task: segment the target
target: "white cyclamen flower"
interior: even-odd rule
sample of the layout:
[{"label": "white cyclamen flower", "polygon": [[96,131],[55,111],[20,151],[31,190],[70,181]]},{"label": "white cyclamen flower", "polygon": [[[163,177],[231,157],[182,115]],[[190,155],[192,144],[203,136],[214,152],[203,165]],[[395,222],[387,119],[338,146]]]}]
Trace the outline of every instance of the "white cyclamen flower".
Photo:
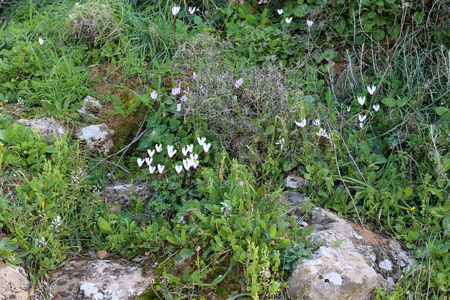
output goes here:
[{"label": "white cyclamen flower", "polygon": [[194,160],[198,160],[198,154],[191,154],[189,158],[189,159]]},{"label": "white cyclamen flower", "polygon": [[157,154],[158,152],[159,154],[162,150],[162,145],[160,144],[156,144],[155,146]]},{"label": "white cyclamen flower", "polygon": [[145,161],[145,159],[138,158],[137,161],[138,166],[141,167],[142,167],[142,166]]},{"label": "white cyclamen flower", "polygon": [[155,150],[152,150],[148,149],[147,152],[150,158],[152,158],[155,153]]},{"label": "white cyclamen flower", "polygon": [[187,155],[189,151],[188,147],[184,147],[183,149],[182,147],[182,152],[183,156],[186,156]]},{"label": "white cyclamen flower", "polygon": [[205,144],[206,140],[206,137],[201,137],[203,138],[197,137],[198,143],[200,147],[201,145],[201,147]]},{"label": "white cyclamen flower", "polygon": [[282,139],[276,142],[277,145],[280,145],[280,148],[283,149],[285,141],[283,137]]},{"label": "white cyclamen flower", "polygon": [[283,13],[283,9],[278,9],[277,11],[279,15],[282,15]]},{"label": "white cyclamen flower", "polygon": [[321,128],[320,128],[318,133],[316,133],[319,137],[323,137],[327,135],[327,133],[325,129]]},{"label": "white cyclamen flower", "polygon": [[351,108],[350,106],[349,107],[348,106],[346,110],[348,111],[346,112],[350,112]]},{"label": "white cyclamen flower", "polygon": [[299,122],[295,121],[296,125],[302,128],[304,128],[306,125],[306,120],[305,118],[300,121],[302,122]]},{"label": "white cyclamen flower", "polygon": [[211,143],[206,144],[206,142],[203,146],[205,154],[206,152],[207,154],[211,146]]},{"label": "white cyclamen flower", "polygon": [[186,146],[187,150],[191,153],[193,152],[194,146],[193,144],[190,144]]},{"label": "white cyclamen flower", "polygon": [[189,7],[188,10],[191,15],[195,13],[196,9],[195,7]]},{"label": "white cyclamen flower", "polygon": [[158,95],[159,94],[155,91],[154,90],[151,94],[151,98],[154,100],[156,100]]},{"label": "white cyclamen flower", "polygon": [[161,175],[162,174],[165,167],[164,165],[158,164],[158,171]]},{"label": "white cyclamen flower", "polygon": [[191,160],[189,159],[184,159],[183,162],[183,164],[185,171],[189,171],[189,169],[191,166]]},{"label": "white cyclamen flower", "polygon": [[378,112],[380,108],[380,105],[378,104],[374,105],[373,104],[373,108],[375,112]]},{"label": "white cyclamen flower", "polygon": [[195,81],[197,80],[197,76],[196,72],[193,72],[193,76],[192,80]]},{"label": "white cyclamen flower", "polygon": [[367,88],[367,89],[370,95],[373,95],[376,89],[376,86],[374,85],[370,87],[369,85]]},{"label": "white cyclamen flower", "polygon": [[172,8],[172,12],[173,16],[176,16],[180,10],[180,7],[179,6],[175,6]]},{"label": "white cyclamen flower", "polygon": [[361,106],[363,106],[366,100],[366,97],[365,96],[361,97],[358,96],[357,98],[358,102]]},{"label": "white cyclamen flower", "polygon": [[176,111],[179,112],[181,111],[181,103],[179,103],[178,102]]},{"label": "white cyclamen flower", "polygon": [[365,115],[358,115],[359,122],[360,128],[363,128],[363,123],[365,120],[367,116]]},{"label": "white cyclamen flower", "polygon": [[185,95],[183,95],[180,99],[181,102],[183,102],[187,100],[187,96]]},{"label": "white cyclamen flower", "polygon": [[286,23],[289,24],[291,23],[292,19],[292,17],[289,18],[289,17],[285,19]]},{"label": "white cyclamen flower", "polygon": [[156,169],[156,166],[149,166],[149,171],[151,175],[153,175]]},{"label": "white cyclamen flower", "polygon": [[191,160],[191,166],[195,169],[198,167],[199,163],[199,161],[195,159],[196,160]]},{"label": "white cyclamen flower", "polygon": [[38,38],[40,39],[38,40],[40,45],[43,45],[44,44],[44,40],[42,38]]},{"label": "white cyclamen flower", "polygon": [[320,126],[320,119],[317,119],[313,121],[313,125],[318,126]]},{"label": "white cyclamen flower", "polygon": [[309,28],[312,27],[312,26],[314,22],[311,20],[307,20],[307,25]]},{"label": "white cyclamen flower", "polygon": [[167,148],[169,158],[171,158],[176,154],[177,150],[174,150],[174,146],[172,145],[168,145]]},{"label": "white cyclamen flower", "polygon": [[153,160],[153,158],[146,157],[145,160],[147,165],[150,166]]},{"label": "white cyclamen flower", "polygon": [[239,78],[234,84],[237,89],[239,89],[241,86],[243,82],[243,78]]},{"label": "white cyclamen flower", "polygon": [[183,166],[179,165],[175,165],[175,169],[177,174],[180,174],[183,168]]}]

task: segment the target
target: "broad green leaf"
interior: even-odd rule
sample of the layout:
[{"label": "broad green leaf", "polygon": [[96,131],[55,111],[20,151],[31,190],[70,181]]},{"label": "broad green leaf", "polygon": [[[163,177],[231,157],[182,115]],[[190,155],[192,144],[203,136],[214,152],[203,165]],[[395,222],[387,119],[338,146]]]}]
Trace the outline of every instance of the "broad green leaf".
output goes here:
[{"label": "broad green leaf", "polygon": [[387,106],[392,108],[392,107],[396,106],[396,100],[392,98],[384,98],[381,102]]},{"label": "broad green leaf", "polygon": [[200,24],[204,21],[200,18],[202,17],[196,16],[194,17],[194,21],[196,24]]},{"label": "broad green leaf", "polygon": [[[444,107],[438,107],[436,108],[435,109],[436,113],[440,116],[441,116],[450,110],[448,109],[450,108]],[[0,134],[0,138],[1,140],[1,136]]]},{"label": "broad green leaf", "polygon": [[270,125],[272,126],[268,126],[266,129],[266,133],[265,131],[264,135],[268,135],[273,134],[275,130],[275,126],[274,125]]},{"label": "broad green leaf", "polygon": [[276,224],[272,224],[269,229],[269,238],[274,238],[276,237],[277,229]]},{"label": "broad green leaf", "polygon": [[404,194],[406,198],[410,197],[413,193],[413,190],[412,189],[408,187],[409,188],[405,188],[404,190]]},{"label": "broad green leaf", "polygon": [[447,215],[446,218],[445,216],[442,222],[442,227],[446,232],[447,230],[447,235],[450,231],[450,216]]},{"label": "broad green leaf", "polygon": [[183,248],[178,255],[176,259],[176,261],[180,261],[189,257],[196,251],[188,248]]},{"label": "broad green leaf", "polygon": [[98,222],[98,226],[99,226],[101,230],[108,232],[112,232],[110,225],[104,218],[100,217],[99,216]]}]

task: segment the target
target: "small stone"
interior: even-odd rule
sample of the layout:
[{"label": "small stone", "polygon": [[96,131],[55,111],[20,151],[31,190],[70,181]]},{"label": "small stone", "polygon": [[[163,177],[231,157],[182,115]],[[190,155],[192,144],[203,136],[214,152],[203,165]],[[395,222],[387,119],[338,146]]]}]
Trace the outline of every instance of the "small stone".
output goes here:
[{"label": "small stone", "polygon": [[286,186],[287,188],[296,189],[307,186],[309,183],[309,181],[301,177],[291,175],[286,178]]},{"label": "small stone", "polygon": [[101,252],[100,250],[97,254],[98,257],[103,260],[107,259],[109,257],[109,253],[107,251],[103,250]]},{"label": "small stone", "polygon": [[112,138],[114,134],[114,131],[110,130],[106,124],[99,124],[97,125],[93,125],[85,127],[76,132],[76,136],[78,139],[85,142],[88,149],[93,152],[98,153],[102,153],[106,154],[111,150],[114,145]]}]

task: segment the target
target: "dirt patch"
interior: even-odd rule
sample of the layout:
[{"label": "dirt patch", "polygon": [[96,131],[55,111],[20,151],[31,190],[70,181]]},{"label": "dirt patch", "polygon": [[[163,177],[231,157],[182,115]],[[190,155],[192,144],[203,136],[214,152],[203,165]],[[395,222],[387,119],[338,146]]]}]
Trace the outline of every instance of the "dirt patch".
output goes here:
[{"label": "dirt patch", "polygon": [[353,228],[355,228],[359,234],[363,237],[364,240],[369,242],[373,244],[388,244],[389,240],[382,236],[372,231],[366,227],[365,226],[364,230],[360,224],[351,224]]},{"label": "dirt patch", "polygon": [[140,125],[148,109],[142,105],[139,105],[127,115],[126,111],[134,104],[137,99],[136,95],[132,91],[138,92],[142,89],[143,85],[139,77],[128,78],[124,76],[124,72],[118,67],[114,65],[109,65],[104,63],[96,66],[92,71],[90,79],[91,84],[90,88],[98,94],[113,100],[103,105],[99,113],[99,122],[106,124],[110,130],[114,130],[115,134],[113,139],[115,145],[112,151],[114,152],[120,149],[121,147],[130,143],[136,135]]}]

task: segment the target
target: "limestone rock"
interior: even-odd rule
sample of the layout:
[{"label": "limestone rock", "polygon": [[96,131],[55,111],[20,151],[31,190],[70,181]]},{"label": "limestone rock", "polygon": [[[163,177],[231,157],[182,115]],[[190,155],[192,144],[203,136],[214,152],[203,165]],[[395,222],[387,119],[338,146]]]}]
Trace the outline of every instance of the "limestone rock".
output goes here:
[{"label": "limestone rock", "polygon": [[309,185],[309,181],[299,176],[290,175],[285,179],[286,183],[286,187],[294,190],[299,188],[304,187]]},{"label": "limestone rock", "polygon": [[21,300],[27,300],[29,295],[28,291],[30,290],[31,284],[25,271],[22,267],[18,267],[14,268],[8,265],[0,264],[0,300],[12,299]]},{"label": "limestone rock", "polygon": [[18,122],[20,124],[25,124],[25,126],[30,127],[36,132],[40,133],[40,135],[46,139],[48,144],[52,144],[54,135],[58,138],[63,137],[66,131],[65,127],[60,124],[56,120],[48,118],[44,118],[40,119],[34,119],[30,120],[24,119],[19,119]]},{"label": "limestone rock", "polygon": [[106,124],[99,124],[97,125],[93,125],[85,127],[76,132],[76,137],[81,140],[85,142],[88,149],[93,152],[98,153],[108,153],[114,145],[112,138],[114,134],[114,131],[110,130]]},{"label": "limestone rock", "polygon": [[139,184],[134,183],[134,184],[123,182],[117,182],[110,185],[105,186],[106,194],[106,198],[109,204],[114,207],[118,204],[122,210],[134,209],[134,207],[130,207],[130,203],[132,200],[132,194],[142,199],[145,198],[147,190],[145,183]]},{"label": "limestone rock", "polygon": [[102,106],[98,100],[90,96],[86,96],[83,101],[81,109],[77,110],[78,113],[85,119],[90,121],[94,121],[98,120],[98,115],[102,107]]},{"label": "limestone rock", "polygon": [[150,277],[147,278],[143,277],[141,267],[120,261],[104,260],[97,259],[92,261],[84,260],[73,260],[60,269],[52,273],[51,279],[49,280],[49,284],[52,294],[62,291],[67,295],[63,299],[76,299],[95,300],[99,299],[106,300],[121,300],[136,299],[139,294],[145,291],[147,287],[153,279]]},{"label": "limestone rock", "polygon": [[[315,228],[313,235],[316,241],[320,241],[320,248],[316,251],[314,259],[303,260],[303,263],[298,265],[289,279],[289,295],[293,298],[305,294],[307,299],[353,299],[357,300],[374,298],[372,293],[375,288],[386,286],[392,290],[394,284],[400,277],[405,269],[411,266],[413,262],[408,253],[402,249],[399,243],[389,238],[384,237],[358,224],[353,224],[338,217],[335,213],[316,207],[311,214],[309,222]],[[291,192],[290,197],[295,199],[295,193]],[[303,218],[306,216],[299,214],[296,218]],[[299,201],[304,198],[297,193]],[[290,199],[291,204],[296,202]]]}]

